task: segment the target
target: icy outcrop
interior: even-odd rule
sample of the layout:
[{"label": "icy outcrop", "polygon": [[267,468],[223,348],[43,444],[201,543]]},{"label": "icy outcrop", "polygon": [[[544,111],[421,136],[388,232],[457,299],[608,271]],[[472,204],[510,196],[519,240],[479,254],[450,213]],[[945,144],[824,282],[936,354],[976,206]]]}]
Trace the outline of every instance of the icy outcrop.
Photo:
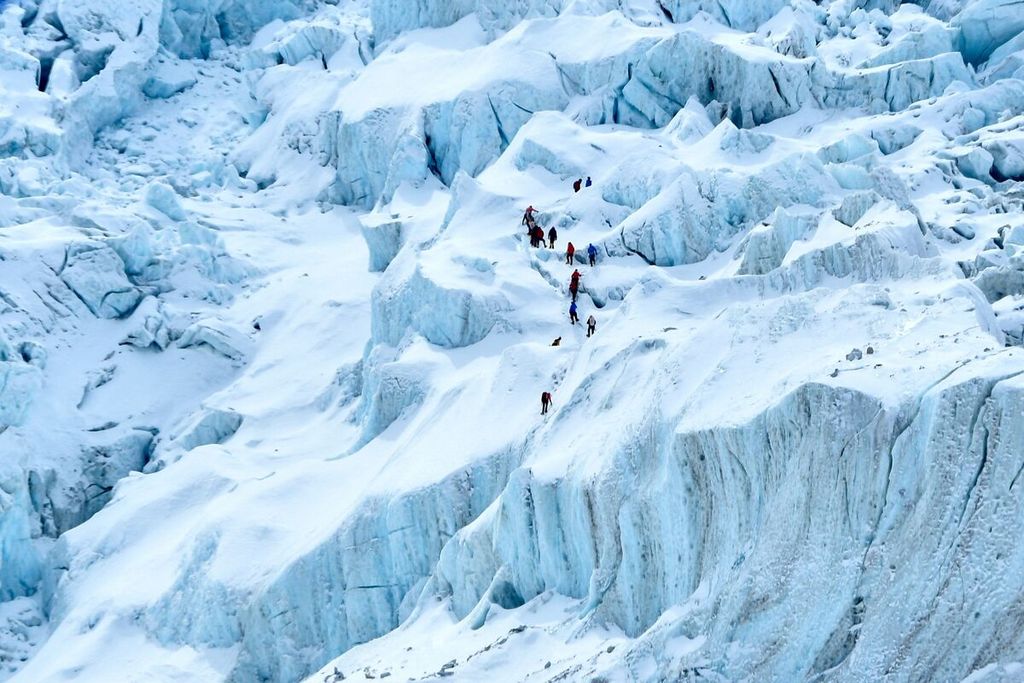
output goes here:
[{"label": "icy outcrop", "polygon": [[45,356],[41,350],[36,350],[35,342],[26,342],[15,346],[5,336],[0,328],[0,432],[11,426],[18,426],[25,418],[32,402],[42,386],[42,369],[45,364]]},{"label": "icy outcrop", "polygon": [[[52,486],[61,480],[72,480],[65,472],[53,477],[44,478],[41,490],[34,491],[34,495],[42,499],[48,499],[53,513],[53,524],[57,534],[77,526],[99,511],[110,500],[114,486],[131,472],[141,471],[148,460],[154,435],[149,431],[140,429],[115,430],[115,435],[111,440],[87,447],[82,453],[78,486],[58,492]],[[58,494],[64,499],[56,502]]]},{"label": "icy outcrop", "polygon": [[704,177],[689,171],[623,222],[621,228],[623,242],[627,249],[640,255],[651,264],[664,266],[692,263],[704,259],[714,251],[723,251],[733,236],[751,222],[766,218],[775,207],[799,204],[815,204],[835,185],[820,162],[812,156],[795,156],[747,179],[727,171]]},{"label": "icy outcrop", "polygon": [[873,191],[869,190],[850,193],[844,197],[839,207],[833,211],[834,217],[841,223],[850,227],[854,227],[868,211],[873,206],[879,201],[880,197]]},{"label": "icy outcrop", "polygon": [[156,182],[149,185],[146,190],[145,199],[146,203],[151,207],[173,220],[180,221],[186,219],[186,213],[182,207],[178,196],[174,189],[165,183],[160,182]]},{"label": "icy outcrop", "polygon": [[186,62],[177,62],[158,58],[155,64],[150,67],[150,72],[143,86],[143,92],[147,97],[156,98],[168,98],[194,85],[197,81],[194,67]]},{"label": "icy outcrop", "polygon": [[786,6],[785,0],[760,0],[753,2],[742,0],[671,0],[661,3],[663,11],[667,12],[672,20],[678,23],[689,21],[699,13],[704,12],[725,25],[741,31],[754,31],[764,24]]},{"label": "icy outcrop", "polygon": [[[752,420],[726,429],[675,429],[650,425],[643,451],[656,457],[632,457],[639,444],[619,445],[619,466],[646,483],[644,495],[623,491],[620,476],[553,477],[525,468],[514,473],[498,504],[446,546],[436,574],[437,590],[451,598],[456,613],[468,615],[482,596],[499,593],[527,600],[549,589],[581,599],[584,607],[620,625],[630,634],[640,634],[672,604],[688,605],[676,628],[709,636],[687,661],[713,669],[728,678],[784,668],[800,678],[831,669],[830,675],[852,680],[897,666],[909,676],[956,678],[974,662],[992,656],[984,638],[967,642],[930,619],[935,603],[923,584],[938,585],[942,607],[952,615],[958,602],[955,576],[1008,541],[1000,529],[1012,528],[1021,506],[996,493],[1014,479],[1021,433],[1010,416],[1024,397],[1017,370],[988,367],[953,377],[928,392],[919,405],[886,406],[859,392],[818,384],[801,387]],[[996,591],[977,628],[1015,634],[1016,617],[1005,609],[1019,585]],[[822,614],[791,595],[819,590],[834,596],[831,609]],[[941,651],[910,663],[899,653],[921,642],[942,643]],[[939,566],[948,584],[909,570],[893,574],[893,567]],[[735,623],[744,623],[743,648],[727,652]],[[965,450],[974,467],[959,467],[946,454]],[[790,626],[784,643],[768,625],[781,618]],[[917,620],[928,625],[926,634],[906,627]],[[950,564],[938,560],[949,548],[958,560]],[[901,605],[899,618],[891,619],[891,599]],[[804,521],[794,535],[793,516]],[[1015,563],[1013,552],[1000,562]]]},{"label": "icy outcrop", "polygon": [[186,453],[201,446],[223,443],[237,432],[244,420],[243,416],[231,409],[204,408],[176,431],[166,442],[161,441],[155,445],[152,456],[145,466],[145,473],[155,472],[166,467]]},{"label": "icy outcrop", "polygon": [[344,111],[334,113],[325,120],[324,127],[327,136],[322,144],[329,152],[330,163],[337,168],[338,178],[335,188],[337,199],[345,203],[370,206],[388,189],[392,191],[403,181],[426,179],[434,173],[443,183],[450,184],[459,170],[475,176],[499,155],[532,111],[563,108],[568,101],[557,82],[554,68],[548,61],[542,68],[549,71],[551,88],[540,89],[530,82],[518,82],[503,75],[478,92],[464,91],[452,99],[427,105],[417,112],[405,108],[375,110],[359,118],[348,118]]},{"label": "icy outcrop", "polygon": [[1024,133],[1020,133],[1015,136],[1005,136],[983,143],[983,149],[992,156],[993,160],[992,168],[996,171],[1001,179],[1008,179],[1019,180],[1024,179]]},{"label": "icy outcrop", "polygon": [[212,317],[199,320],[186,328],[177,341],[177,345],[181,348],[187,348],[195,346],[203,346],[237,363],[242,363],[247,359],[251,351],[252,343],[248,337],[234,326],[218,318]]},{"label": "icy outcrop", "polygon": [[882,154],[888,155],[899,151],[911,145],[923,131],[918,127],[911,124],[903,123],[885,126],[880,126],[871,130],[870,136],[877,144]]},{"label": "icy outcrop", "polygon": [[122,342],[143,349],[154,347],[160,350],[165,350],[178,335],[169,322],[161,304],[154,298],[150,297],[145,299],[136,310],[132,318],[135,325]]},{"label": "icy outcrop", "polygon": [[61,278],[82,301],[95,316],[106,318],[123,318],[130,314],[142,299],[142,294],[128,279],[124,270],[124,263],[113,249],[100,245],[84,243],[70,246],[67,255],[67,261],[61,273]]},{"label": "icy outcrop", "polygon": [[[751,46],[742,53],[729,45],[713,42],[697,31],[684,30],[675,36],[662,41],[649,50],[636,66],[631,77],[622,90],[622,99],[627,108],[622,120],[635,125],[664,126],[690,97],[697,97],[703,104],[715,100],[729,106],[733,122],[746,128],[793,112],[800,102],[814,101],[815,95],[811,75],[812,63],[784,59],[772,51]],[[686,63],[691,66],[683,70],[672,68],[677,63]],[[758,56],[755,60],[747,56],[752,52]]]},{"label": "icy outcrop", "polygon": [[497,327],[509,327],[505,314],[513,308],[501,292],[478,292],[462,286],[450,287],[425,272],[422,267],[407,261],[400,270],[392,268],[374,291],[372,301],[372,338],[373,342],[397,346],[410,331],[441,347],[457,348],[471,345],[481,340]]},{"label": "icy outcrop", "polygon": [[983,63],[999,47],[1024,30],[1024,13],[1019,0],[978,0],[967,5],[954,21],[961,31],[961,43],[960,48],[968,62],[975,64]]},{"label": "icy outcrop", "polygon": [[981,180],[987,182],[991,180],[991,173],[994,163],[994,156],[982,147],[974,147],[956,157],[956,163],[959,170],[966,176],[977,180]]},{"label": "icy outcrop", "polygon": [[259,29],[275,20],[289,20],[298,17],[302,11],[311,9],[314,4],[306,0],[216,0],[212,2],[193,2],[189,0],[163,0],[159,27],[160,45],[183,58],[208,57],[216,44],[220,41],[231,43],[247,43]]},{"label": "icy outcrop", "polygon": [[[973,82],[973,76],[958,53],[948,53],[926,58],[846,72],[831,72],[818,61],[788,59],[771,51],[745,45],[742,51],[728,43],[714,41],[695,31],[686,30],[659,43],[646,53],[622,91],[623,102],[629,108],[623,119],[635,125],[665,126],[686,98],[695,96],[702,102],[718,101],[728,106],[730,119],[738,126],[750,127],[791,114],[811,102],[830,107],[847,107],[877,102],[890,111],[900,111],[916,101],[939,94],[954,81]],[[671,69],[671,63],[689,63],[692,67],[684,70]]]},{"label": "icy outcrop", "polygon": [[405,234],[404,224],[400,221],[383,221],[368,223],[364,221],[361,225],[363,236],[369,248],[370,256],[370,262],[369,267],[371,271],[380,272],[385,270],[398,253],[405,241]]},{"label": "icy outcrop", "polygon": [[790,246],[795,242],[809,237],[817,226],[819,212],[811,208],[795,206],[788,209],[777,209],[770,220],[752,229],[743,240],[743,259],[738,270],[738,274],[765,274],[781,266]]}]

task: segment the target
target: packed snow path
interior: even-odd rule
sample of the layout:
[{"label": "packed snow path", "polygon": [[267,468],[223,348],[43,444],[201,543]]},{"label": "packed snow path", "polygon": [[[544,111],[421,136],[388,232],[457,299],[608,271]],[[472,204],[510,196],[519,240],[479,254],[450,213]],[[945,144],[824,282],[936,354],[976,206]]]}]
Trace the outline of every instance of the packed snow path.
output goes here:
[{"label": "packed snow path", "polygon": [[[11,681],[333,681],[359,679],[497,681],[1015,681],[1023,678],[1024,354],[1024,12],[1018,0],[719,0],[627,1],[149,0],[133,3],[0,1],[0,662]],[[526,205],[558,233],[558,249],[531,248],[520,219]],[[572,269],[582,271],[578,326],[567,321]],[[538,398],[549,389],[555,404],[542,418]],[[586,244],[599,248],[597,267],[587,265]]]}]

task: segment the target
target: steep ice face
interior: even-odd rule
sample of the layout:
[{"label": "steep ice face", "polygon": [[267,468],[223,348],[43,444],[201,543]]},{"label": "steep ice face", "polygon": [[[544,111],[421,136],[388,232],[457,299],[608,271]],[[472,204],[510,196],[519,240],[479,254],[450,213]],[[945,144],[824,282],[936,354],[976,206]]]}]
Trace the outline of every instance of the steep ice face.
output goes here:
[{"label": "steep ice face", "polygon": [[[1024,657],[1016,600],[1020,593],[1020,420],[1024,287],[1022,34],[1015,3],[1006,0],[621,2],[163,1],[105,4],[25,1],[0,11],[0,498],[0,666],[17,681],[331,681],[346,676],[480,680],[1013,680]],[[596,318],[596,337],[567,319],[572,271],[579,270],[579,318]],[[532,205],[546,245],[531,248],[522,215]],[[539,416],[538,391],[554,392],[550,414]]]}]

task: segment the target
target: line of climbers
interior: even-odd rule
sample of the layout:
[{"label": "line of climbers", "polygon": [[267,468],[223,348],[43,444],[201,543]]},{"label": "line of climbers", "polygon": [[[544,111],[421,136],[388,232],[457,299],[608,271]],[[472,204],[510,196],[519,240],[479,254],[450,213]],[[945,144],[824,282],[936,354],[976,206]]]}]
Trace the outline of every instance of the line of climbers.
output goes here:
[{"label": "line of climbers", "polygon": [[[538,224],[536,217],[536,209],[531,205],[525,210],[521,223],[527,227],[527,234],[530,239],[531,247],[538,248],[542,245],[546,248],[555,249],[558,235],[554,225],[548,230],[546,241],[543,227]],[[572,325],[576,325],[579,321],[577,301],[582,274],[576,267],[570,278],[569,290],[571,297],[569,309],[569,317]],[[544,391],[541,396],[542,410],[541,414],[545,416],[553,402],[551,391]],[[588,263],[591,267],[595,267],[597,258],[597,248],[590,242],[587,248]],[[596,333],[597,320],[594,315],[590,314],[586,321],[588,338]],[[576,253],[575,247],[570,241],[567,245],[565,261],[567,265],[573,265]],[[579,192],[582,181],[580,178],[573,183],[574,191]],[[562,338],[558,337],[552,342],[551,346],[560,346]],[[590,187],[592,183],[591,178],[587,176],[586,187]]]}]

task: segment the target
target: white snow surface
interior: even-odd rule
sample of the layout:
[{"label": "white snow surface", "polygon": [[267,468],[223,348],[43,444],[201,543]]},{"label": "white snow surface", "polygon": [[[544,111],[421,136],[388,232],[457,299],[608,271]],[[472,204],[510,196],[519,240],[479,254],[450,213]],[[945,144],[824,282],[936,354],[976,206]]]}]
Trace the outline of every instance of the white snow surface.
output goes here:
[{"label": "white snow surface", "polygon": [[[0,679],[21,683],[280,683],[388,680],[655,682],[668,681],[1024,681],[1024,2],[1016,0],[201,0],[0,0]],[[520,218],[531,204],[540,225],[558,232],[555,248],[532,248]],[[596,335],[568,320],[570,274],[580,270],[579,319],[596,318]],[[543,391],[554,393],[548,415],[537,404]]]}]

